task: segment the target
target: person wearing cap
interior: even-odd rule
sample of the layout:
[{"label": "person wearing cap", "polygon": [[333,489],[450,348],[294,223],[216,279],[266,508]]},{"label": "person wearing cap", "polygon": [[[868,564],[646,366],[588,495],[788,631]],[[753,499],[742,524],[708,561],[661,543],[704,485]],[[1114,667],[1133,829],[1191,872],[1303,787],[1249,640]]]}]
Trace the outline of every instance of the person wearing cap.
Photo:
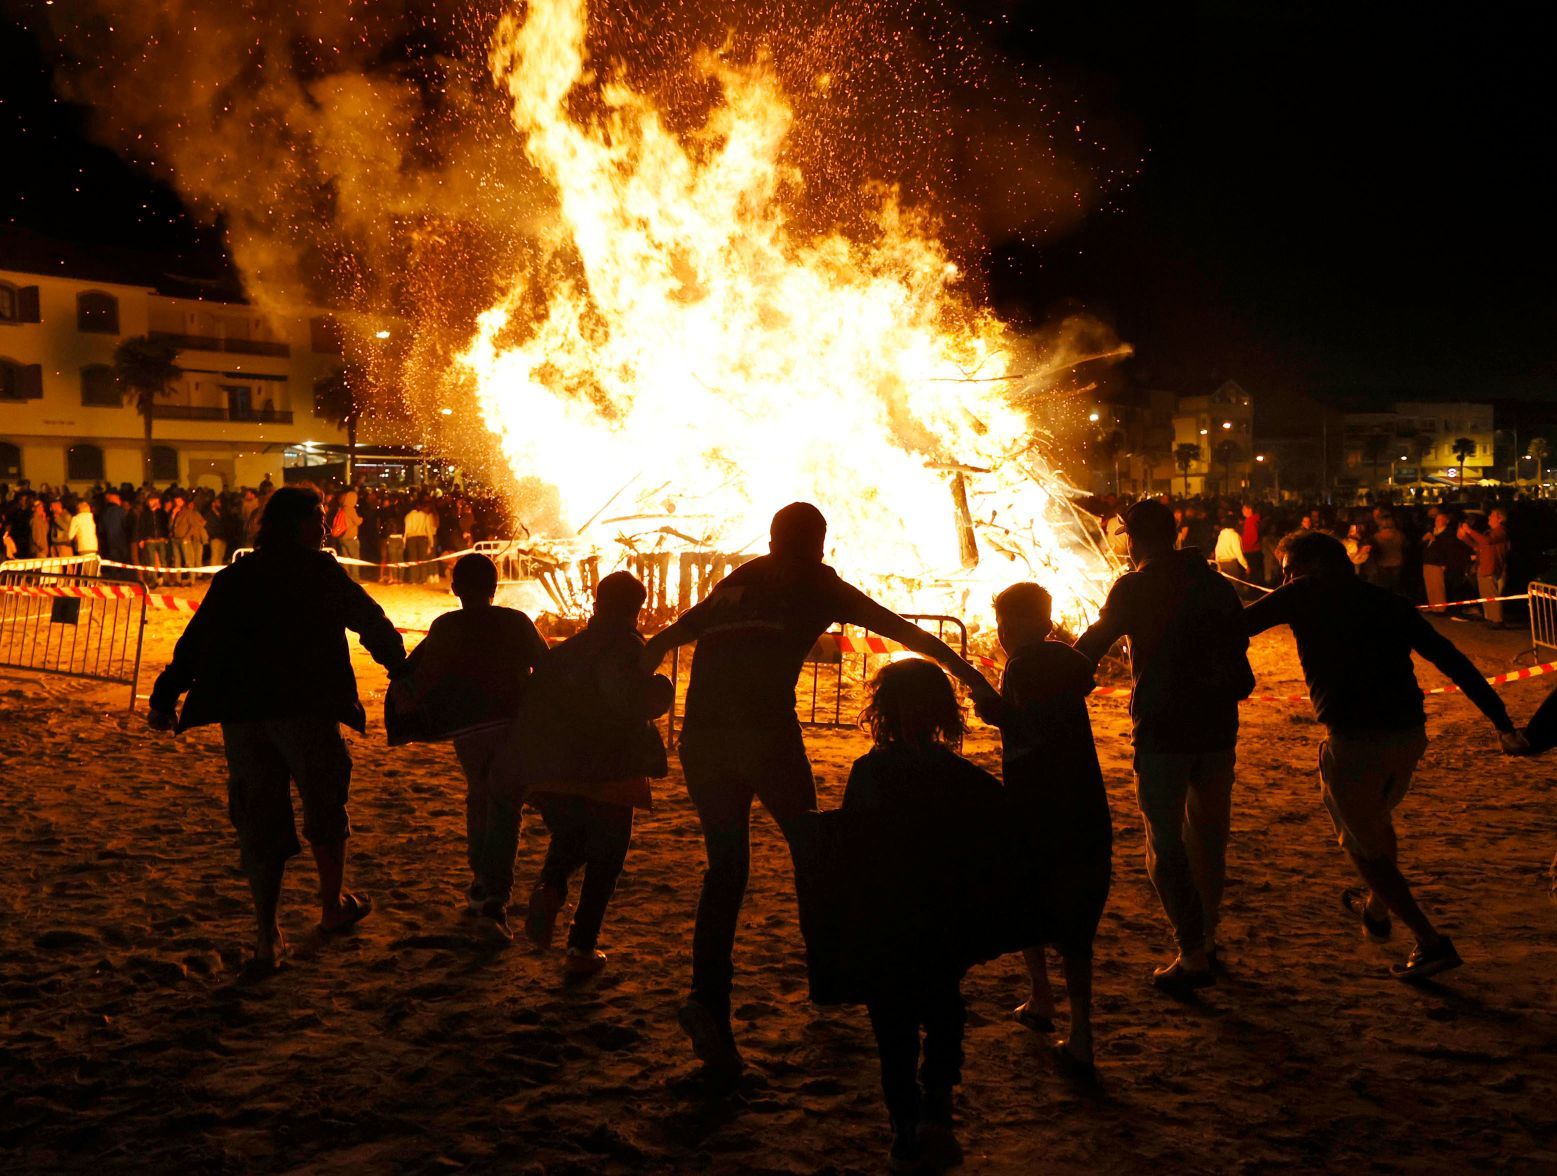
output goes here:
[{"label": "person wearing cap", "polygon": [[520,759],[529,802],[542,812],[550,835],[549,849],[529,902],[525,930],[533,945],[549,949],[573,874],[583,869],[583,881],[568,936],[564,975],[577,980],[601,972],[608,958],[597,946],[604,918],[627,857],[636,809],[652,808],[651,780],[669,775],[664,744],[653,720],[669,709],[674,691],[668,678],[641,668],[644,641],[637,631],[638,616],[647,595],[644,585],[628,571],[618,571],[599,580],[593,615],[584,629],[553,648],[540,664],[526,696],[519,723]]},{"label": "person wearing cap", "polygon": [[1321,794],[1343,848],[1367,887],[1343,891],[1342,904],[1360,919],[1365,935],[1379,942],[1391,937],[1393,913],[1414,933],[1417,942],[1407,961],[1391,968],[1398,979],[1416,982],[1460,965],[1461,959],[1448,936],[1440,934],[1419,906],[1397,863],[1397,842],[1391,814],[1406,795],[1414,771],[1427,747],[1423,695],[1415,676],[1411,654],[1418,653],[1450,677],[1496,728],[1504,751],[1517,755],[1530,751],[1529,742],[1515,728],[1501,699],[1471,662],[1404,598],[1356,577],[1344,546],[1336,538],[1316,532],[1292,538],[1284,554],[1285,585],[1244,611],[1243,622],[1250,636],[1282,624],[1292,628],[1316,716],[1328,731],[1319,751]]},{"label": "person wearing cap", "polygon": [[709,596],[648,642],[644,654],[645,666],[655,669],[668,651],[696,640],[679,749],[688,788],[704,833],[707,862],[694,929],[691,994],[678,1013],[698,1058],[717,1075],[735,1073],[743,1066],[729,1023],[734,970],[732,953],[749,872],[751,804],[757,798],[783,828],[788,819],[816,808],[815,784],[795,710],[795,685],[815,640],[834,623],[853,624],[939,662],[973,691],[975,701],[999,698],[980,672],[939,639],[869,598],[823,562],[827,522],[815,505],[798,502],[782,508],[771,520],[769,553],[742,565],[717,584]]},{"label": "person wearing cap", "polygon": [[1121,638],[1128,638],[1133,687],[1130,705],[1137,796],[1145,823],[1147,870],[1175,934],[1179,955],[1154,973],[1155,986],[1178,997],[1215,983],[1216,935],[1226,871],[1225,861],[1235,769],[1239,702],[1253,690],[1240,603],[1234,586],[1211,569],[1197,547],[1175,550],[1176,524],[1170,508],[1152,499],[1131,506],[1124,517],[1130,556],[1136,568],[1115,582],[1095,623],[1075,642],[1075,648],[1097,664]]}]

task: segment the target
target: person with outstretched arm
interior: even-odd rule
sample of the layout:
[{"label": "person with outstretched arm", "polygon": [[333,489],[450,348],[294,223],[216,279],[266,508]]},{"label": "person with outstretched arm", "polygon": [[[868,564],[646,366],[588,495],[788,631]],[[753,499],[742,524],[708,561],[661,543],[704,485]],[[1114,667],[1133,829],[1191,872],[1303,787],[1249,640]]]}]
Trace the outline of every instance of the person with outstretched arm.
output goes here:
[{"label": "person with outstretched arm", "polygon": [[[352,763],[339,729],[342,722],[362,733],[366,722],[350,660],[346,630],[356,632],[367,651],[393,675],[404,666],[404,642],[382,610],[322,547],[326,532],[322,499],[314,489],[288,486],[273,491],[264,509],[255,551],[216,574],[200,606],[177,643],[172,661],[157,680],[150,699],[149,722],[154,729],[180,731],[203,724],[221,724],[228,770],[228,806],[253,900],[257,927],[254,965],[273,970],[286,948],[277,919],[285,862],[299,853],[290,788],[295,781],[304,809],[303,831],[312,848],[319,875],[320,930],[329,934],[350,927],[371,912],[371,901],[342,887],[350,825],[346,807]],[[189,695],[175,722],[174,711],[186,690]]]},{"label": "person with outstretched arm", "polygon": [[976,700],[997,698],[994,689],[979,672],[942,641],[867,597],[823,562],[827,522],[814,504],[793,502],[772,517],[769,552],[732,571],[708,597],[647,643],[643,664],[653,670],[672,649],[696,640],[679,749],[689,793],[702,825],[708,863],[695,919],[691,994],[678,1016],[700,1061],[716,1072],[737,1073],[742,1064],[729,1023],[733,973],[733,945],[748,878],[750,809],[755,796],[782,827],[788,818],[816,808],[815,784],[795,710],[795,688],[806,657],[818,637],[838,621],[867,629],[941,664],[972,691]]},{"label": "person with outstretched arm", "polygon": [[1418,904],[1397,863],[1397,840],[1391,814],[1406,795],[1414,771],[1427,746],[1423,698],[1411,660],[1414,651],[1445,673],[1496,727],[1504,751],[1517,755],[1529,750],[1500,699],[1473,664],[1405,599],[1356,577],[1343,544],[1318,532],[1292,537],[1284,557],[1285,585],[1244,610],[1245,627],[1250,636],[1284,624],[1293,631],[1317,719],[1328,729],[1319,754],[1322,796],[1339,838],[1367,888],[1343,891],[1342,903],[1360,919],[1365,935],[1380,942],[1392,934],[1392,914],[1406,924],[1418,941],[1407,961],[1390,969],[1396,978],[1413,983],[1459,966],[1462,960],[1448,936],[1440,934]]},{"label": "person with outstretched arm", "polygon": [[1136,568],[1115,582],[1097,619],[1074,645],[1094,666],[1120,638],[1128,638],[1133,687],[1130,704],[1137,795],[1146,830],[1147,871],[1177,939],[1177,957],[1154,971],[1152,984],[1161,991],[1181,999],[1216,982],[1218,958],[1217,931],[1224,888],[1239,722],[1238,705],[1253,689],[1239,599],[1233,585],[1210,568],[1198,548],[1174,549],[1176,523],[1169,508],[1155,499],[1134,503],[1124,515],[1130,556]]}]

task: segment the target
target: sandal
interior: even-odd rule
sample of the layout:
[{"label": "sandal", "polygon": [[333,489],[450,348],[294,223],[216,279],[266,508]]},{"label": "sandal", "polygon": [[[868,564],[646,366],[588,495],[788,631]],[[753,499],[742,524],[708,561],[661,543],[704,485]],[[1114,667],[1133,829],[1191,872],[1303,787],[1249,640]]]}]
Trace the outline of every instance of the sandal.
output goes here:
[{"label": "sandal", "polygon": [[1359,918],[1366,938],[1373,942],[1386,942],[1392,937],[1392,920],[1387,912],[1382,918],[1371,916],[1368,911],[1370,892],[1364,888],[1349,888],[1342,891],[1341,902],[1343,909]]},{"label": "sandal", "polygon": [[318,925],[319,932],[327,935],[341,933],[356,925],[372,912],[372,900],[365,896],[342,891],[339,903],[340,916],[338,921],[327,923],[322,919]]}]

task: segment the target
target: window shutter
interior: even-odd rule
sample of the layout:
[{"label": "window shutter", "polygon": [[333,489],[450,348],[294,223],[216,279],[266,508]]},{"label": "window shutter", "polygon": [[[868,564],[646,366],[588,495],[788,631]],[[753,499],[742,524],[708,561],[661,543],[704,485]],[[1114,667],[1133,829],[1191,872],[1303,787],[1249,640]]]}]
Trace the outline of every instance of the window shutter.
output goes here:
[{"label": "window shutter", "polygon": [[19,370],[17,385],[20,398],[27,399],[41,399],[43,395],[42,366],[36,364],[23,367]]},{"label": "window shutter", "polygon": [[17,290],[17,321],[25,323],[37,323],[41,321],[39,287],[35,286],[22,287]]}]

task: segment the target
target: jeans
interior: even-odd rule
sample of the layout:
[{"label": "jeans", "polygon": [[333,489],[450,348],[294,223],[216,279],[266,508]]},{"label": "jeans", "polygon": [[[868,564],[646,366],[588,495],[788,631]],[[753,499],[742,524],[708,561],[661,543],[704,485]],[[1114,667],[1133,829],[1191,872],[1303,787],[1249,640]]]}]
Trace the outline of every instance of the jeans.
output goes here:
[{"label": "jeans", "polygon": [[1235,769],[1235,749],[1214,752],[1194,753],[1135,752],[1134,763],[1139,804],[1145,823],[1148,874],[1174,930],[1181,953],[1202,950],[1216,929],[1226,870],[1225,861]]},{"label": "jeans", "polygon": [[[169,541],[165,539],[154,539],[140,541],[137,553],[139,557],[135,562],[147,567],[156,568],[167,568],[169,560]],[[156,587],[161,580],[154,570],[141,573],[147,587]]]},{"label": "jeans", "polygon": [[227,540],[213,537],[210,541],[210,553],[209,557],[211,565],[225,565],[227,554]]},{"label": "jeans", "polygon": [[[187,539],[176,540],[178,566],[186,568],[194,568],[203,566],[204,542],[199,540]],[[185,582],[193,582],[193,575],[187,577]]]},{"label": "jeans", "polygon": [[350,825],[346,809],[352,763],[335,718],[293,718],[221,723],[228,769],[228,813],[240,843],[240,864],[246,873],[267,872],[299,853],[290,785],[294,780],[304,808],[303,836],[312,844],[340,844],[350,836]]},{"label": "jeans", "polygon": [[[949,1106],[952,1089],[961,1082],[966,1011],[960,988],[961,975],[954,970],[942,974],[904,979],[903,983],[871,997],[866,1003],[879,1052],[883,1092],[895,1133],[911,1133],[922,1117],[923,1105],[920,1082],[933,1105]],[[923,1026],[923,1073],[916,1076],[921,1049],[920,1030]]]},{"label": "jeans", "polygon": [[[1501,594],[1501,583],[1497,578],[1490,576],[1478,576],[1477,582],[1478,588],[1477,595],[1483,598],[1495,597]],[[1488,602],[1481,605],[1484,618],[1488,623],[1499,624],[1503,623],[1503,602]]]},{"label": "jeans", "polygon": [[511,738],[511,727],[507,725],[480,730],[456,737],[452,744],[466,778],[467,853],[470,870],[488,901],[506,902],[511,894],[521,818],[519,790],[503,756]]},{"label": "jeans", "polygon": [[679,748],[689,794],[699,816],[707,859],[694,927],[691,997],[718,1016],[728,1017],[734,973],[733,947],[749,875],[751,803],[758,798],[783,829],[787,819],[816,807],[815,783],[798,722],[779,728],[685,728]]},{"label": "jeans", "polygon": [[[341,536],[337,541],[340,555],[353,559],[360,559],[360,539],[356,537],[349,537]],[[361,569],[358,565],[347,563],[342,564],[350,579],[361,580]]]},{"label": "jeans", "polygon": [[607,908],[621,874],[630,843],[634,816],[632,806],[602,802],[579,796],[539,792],[530,801],[541,810],[552,838],[540,876],[540,884],[565,899],[572,875],[583,866],[584,878],[567,945],[585,952],[594,951]]},{"label": "jeans", "polygon": [[[412,536],[405,539],[404,559],[408,562],[425,561],[429,559],[431,554],[431,540],[424,536]],[[402,569],[406,583],[419,584],[424,583],[428,577],[428,564],[421,563],[417,566]]]}]

